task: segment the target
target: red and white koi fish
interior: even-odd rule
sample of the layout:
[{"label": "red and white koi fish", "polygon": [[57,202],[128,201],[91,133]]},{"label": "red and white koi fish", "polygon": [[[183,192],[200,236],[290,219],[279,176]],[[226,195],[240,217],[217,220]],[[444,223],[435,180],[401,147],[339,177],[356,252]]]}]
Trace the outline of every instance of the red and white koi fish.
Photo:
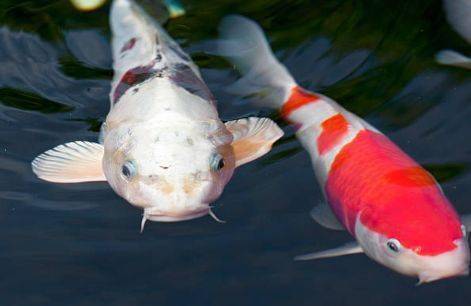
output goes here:
[{"label": "red and white koi fish", "polygon": [[157,23],[153,22],[148,15],[130,0],[114,0],[111,12],[112,41],[115,74],[110,95],[111,109],[102,128],[101,143],[79,141],[61,145],[38,156],[32,163],[33,170],[38,177],[51,182],[70,183],[93,181],[107,181],[115,191],[133,205],[144,209],[143,226],[146,220],[159,221],[177,221],[186,220],[209,214],[217,219],[211,212],[210,204],[218,198],[233,174],[234,168],[258,158],[269,151],[273,143],[284,134],[272,120],[264,118],[247,118],[224,123],[219,119],[215,100],[201,77],[198,69],[191,60]]},{"label": "red and white koi fish", "polygon": [[279,108],[283,117],[297,128],[296,136],[310,154],[316,175],[328,203],[315,207],[311,213],[312,217],[323,226],[333,229],[346,229],[357,241],[337,248],[297,257],[298,260],[316,259],[363,252],[376,261],[400,273],[418,277],[420,283],[458,275],[467,275],[470,258],[466,228],[434,178],[416,162],[402,151],[383,134],[357,116],[349,112],[328,97],[308,91],[298,86],[287,70],[274,56],[259,26],[252,21],[240,16],[228,16],[220,24],[221,41],[218,45],[218,53],[228,58],[244,76],[232,86],[231,91],[244,95],[261,95],[266,105]]}]

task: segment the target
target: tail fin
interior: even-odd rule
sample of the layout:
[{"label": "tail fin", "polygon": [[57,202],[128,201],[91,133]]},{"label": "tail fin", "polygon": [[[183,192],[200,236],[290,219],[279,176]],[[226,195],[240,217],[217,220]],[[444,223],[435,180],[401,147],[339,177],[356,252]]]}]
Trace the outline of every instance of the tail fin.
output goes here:
[{"label": "tail fin", "polygon": [[261,28],[253,21],[238,15],[231,15],[224,18],[219,26],[219,30],[221,39],[218,43],[218,49],[217,54],[226,57],[239,71],[243,77],[233,84],[228,90],[232,93],[245,96],[252,95],[257,95],[266,106],[279,108],[289,96],[291,88],[297,84],[288,71],[275,57],[267,41]]}]

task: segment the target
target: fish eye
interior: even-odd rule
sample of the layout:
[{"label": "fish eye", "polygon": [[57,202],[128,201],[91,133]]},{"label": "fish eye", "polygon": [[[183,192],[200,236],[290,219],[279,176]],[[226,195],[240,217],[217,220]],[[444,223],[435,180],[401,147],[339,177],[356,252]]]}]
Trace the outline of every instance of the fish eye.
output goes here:
[{"label": "fish eye", "polygon": [[224,160],[222,156],[220,154],[216,153],[217,154],[212,155],[210,162],[210,167],[211,171],[215,171],[213,172],[220,171],[225,165]]},{"label": "fish eye", "polygon": [[400,243],[397,239],[389,239],[386,243],[387,249],[394,253],[398,253],[400,252],[402,247]]},{"label": "fish eye", "polygon": [[126,179],[130,179],[131,178],[135,175],[136,171],[136,169],[134,164],[132,161],[128,161],[124,163],[121,170],[122,174]]}]

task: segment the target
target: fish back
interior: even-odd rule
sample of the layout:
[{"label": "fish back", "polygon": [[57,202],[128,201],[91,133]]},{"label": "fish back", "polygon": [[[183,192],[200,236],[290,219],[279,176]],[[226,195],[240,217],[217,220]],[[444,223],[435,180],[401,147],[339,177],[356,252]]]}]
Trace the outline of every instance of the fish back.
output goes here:
[{"label": "fish back", "polygon": [[161,25],[156,22],[142,9],[131,0],[114,0],[111,11],[111,25],[113,36],[112,45],[114,76],[110,98],[112,108],[130,89],[135,90],[139,85],[157,78],[166,78],[170,80],[176,85],[204,99],[214,103],[214,98],[202,79],[198,69],[191,59],[166,32]]}]

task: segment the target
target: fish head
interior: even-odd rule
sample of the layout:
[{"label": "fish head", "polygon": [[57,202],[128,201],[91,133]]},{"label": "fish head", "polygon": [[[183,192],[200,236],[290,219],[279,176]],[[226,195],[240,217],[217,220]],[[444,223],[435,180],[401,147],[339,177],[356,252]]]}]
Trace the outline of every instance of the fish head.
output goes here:
[{"label": "fish head", "polygon": [[361,214],[355,225],[355,234],[366,255],[380,263],[400,273],[418,278],[420,284],[451,277],[468,275],[469,271],[470,255],[468,242],[465,228],[461,223],[457,215],[450,206],[444,208],[439,205],[419,205],[422,213],[418,215],[416,209],[398,209],[390,211],[379,220],[367,212]]},{"label": "fish head", "polygon": [[153,126],[145,125],[123,126],[108,133],[104,143],[105,149],[103,164],[104,173],[113,189],[121,196],[133,205],[144,209],[144,219],[148,220],[169,222],[186,220],[196,218],[210,213],[210,204],[218,198],[232,175],[235,167],[234,155],[231,145],[232,136],[225,128],[223,124],[211,127],[184,123],[173,123],[173,124]]}]

